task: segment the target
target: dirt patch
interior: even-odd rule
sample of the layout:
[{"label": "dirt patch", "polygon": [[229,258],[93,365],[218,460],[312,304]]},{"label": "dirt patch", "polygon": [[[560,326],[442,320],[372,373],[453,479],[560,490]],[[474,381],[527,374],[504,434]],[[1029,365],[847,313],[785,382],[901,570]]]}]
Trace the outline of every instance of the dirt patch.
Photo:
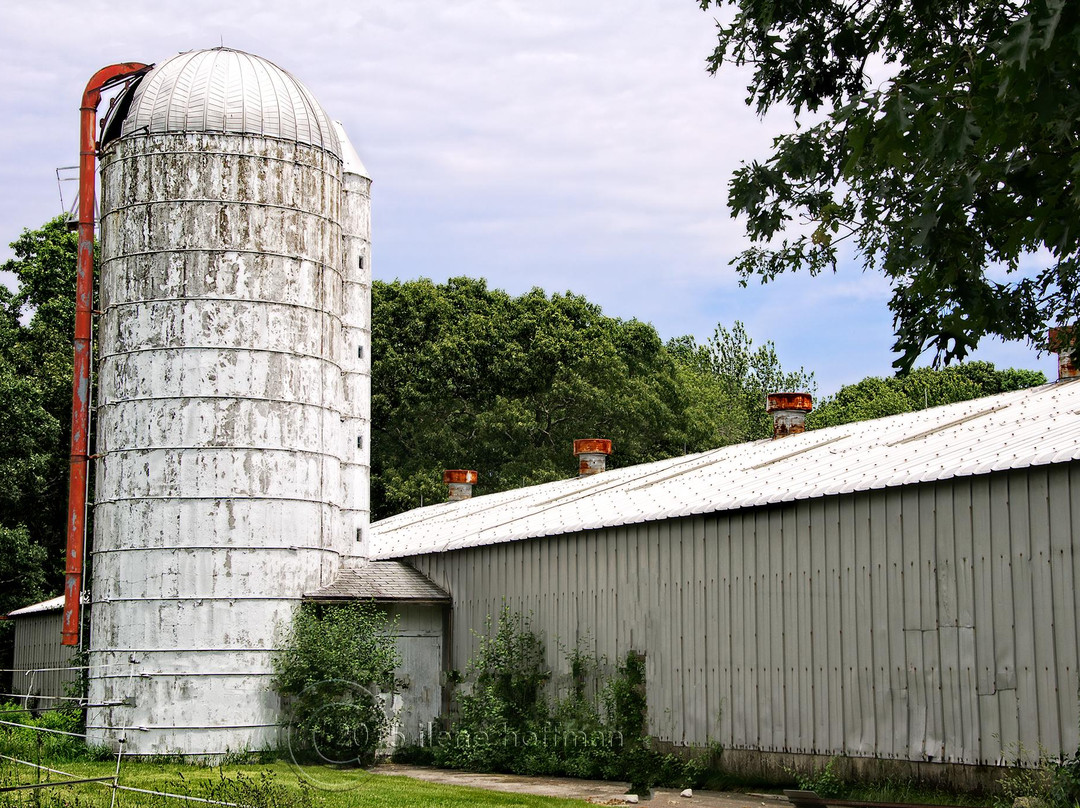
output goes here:
[{"label": "dirt patch", "polygon": [[[405,776],[436,783],[480,788],[498,791],[581,800],[596,805],[618,806],[627,804],[624,798],[628,783],[555,777],[536,777],[516,775],[477,773],[399,764],[381,764],[372,771],[381,774]],[[655,808],[659,806],[680,806],[690,808],[790,808],[789,802],[759,796],[732,792],[694,791],[692,798],[681,797],[679,789],[655,789],[650,800],[642,800],[641,804]]]}]

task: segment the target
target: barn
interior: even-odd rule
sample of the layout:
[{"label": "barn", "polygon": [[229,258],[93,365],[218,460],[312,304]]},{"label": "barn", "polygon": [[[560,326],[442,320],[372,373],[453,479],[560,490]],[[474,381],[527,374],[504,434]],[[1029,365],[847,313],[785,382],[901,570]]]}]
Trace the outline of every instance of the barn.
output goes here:
[{"label": "barn", "polygon": [[[1078,594],[1080,571],[1080,384],[1074,380],[864,423],[800,433],[796,407],[777,416],[781,437],[523,489],[450,501],[368,524],[370,381],[370,178],[348,138],[298,79],[265,59],[223,47],[179,54],[155,66],[117,64],[94,75],[84,97],[79,323],[73,441],[73,474],[64,627],[65,642],[79,643],[86,466],[94,473],[88,644],[89,738],[137,754],[211,754],[276,745],[281,706],[269,687],[281,629],[302,601],[374,600],[399,618],[409,723],[428,725],[444,707],[441,672],[465,668],[488,617],[507,606],[532,616],[556,661],[569,646],[614,659],[633,651],[645,656],[651,736],[676,748],[715,744],[757,766],[813,755],[957,768],[993,765],[1026,754],[1075,750],[1078,743]],[[91,311],[95,157],[102,161],[100,308]],[[99,357],[94,455],[88,453],[89,323],[97,312]],[[102,88],[126,80],[95,141],[94,111]],[[581,447],[583,471],[600,470],[605,441]],[[446,478],[458,498],[477,480],[470,470],[452,470]]]},{"label": "barn", "polygon": [[1043,386],[861,423],[833,427],[414,510],[372,524],[373,558],[419,571],[452,599],[446,639],[449,666],[464,670],[487,620],[505,605],[527,616],[546,639],[549,662],[563,660],[567,646],[617,660],[630,651],[645,655],[650,735],[676,748],[722,744],[728,761],[752,769],[797,764],[802,756],[843,756],[876,764],[893,761],[908,772],[974,770],[1046,751],[1052,754],[1077,749],[1080,537],[1080,382],[1064,379]]}]

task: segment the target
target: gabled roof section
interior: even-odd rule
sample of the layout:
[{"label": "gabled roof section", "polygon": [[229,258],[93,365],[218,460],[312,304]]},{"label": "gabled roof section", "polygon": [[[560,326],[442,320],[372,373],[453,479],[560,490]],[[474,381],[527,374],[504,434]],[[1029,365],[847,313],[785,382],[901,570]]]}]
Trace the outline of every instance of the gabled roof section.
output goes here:
[{"label": "gabled roof section", "polygon": [[764,440],[578,478],[415,509],[372,524],[373,558],[393,558],[701,514],[1080,460],[1080,378],[895,416],[812,431],[775,440]]},{"label": "gabled roof section", "polygon": [[7,618],[25,616],[63,610],[64,604],[64,595],[60,596],[35,604],[20,608],[8,613]]},{"label": "gabled roof section", "polygon": [[402,562],[390,561],[369,562],[361,559],[350,559],[343,564],[332,583],[306,595],[304,599],[323,602],[331,601],[373,600],[377,602],[449,602],[451,597],[447,593],[414,568]]}]

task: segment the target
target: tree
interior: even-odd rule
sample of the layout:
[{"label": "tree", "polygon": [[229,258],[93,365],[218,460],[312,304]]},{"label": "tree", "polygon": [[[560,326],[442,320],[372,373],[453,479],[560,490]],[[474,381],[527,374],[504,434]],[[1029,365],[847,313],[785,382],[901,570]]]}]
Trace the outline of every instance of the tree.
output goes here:
[{"label": "tree", "polygon": [[[751,343],[740,323],[731,334],[721,329],[705,347],[686,337],[665,346],[651,325],[608,317],[595,305],[573,294],[547,295],[539,288],[515,298],[480,281],[457,277],[441,285],[427,280],[373,284],[372,417],[372,509],[375,519],[446,498],[440,475],[444,468],[471,468],[479,471],[481,490],[487,493],[569,477],[577,470],[570,449],[575,438],[602,437],[614,440],[613,466],[624,466],[705,450],[759,436],[765,386],[786,384],[771,344],[751,353]],[[749,410],[761,411],[756,421]]]},{"label": "tree", "polygon": [[698,346],[691,337],[683,337],[668,343],[683,367],[692,371],[683,383],[694,392],[688,395],[692,425],[705,430],[698,440],[709,448],[765,438],[772,435],[772,420],[765,408],[766,395],[772,392],[817,392],[813,373],[808,373],[801,367],[796,372],[784,372],[771,341],[755,349],[743,323],[737,320],[730,330],[719,324],[713,335],[704,346]]},{"label": "tree", "polygon": [[920,368],[901,378],[868,377],[855,384],[843,386],[836,394],[824,400],[807,418],[807,427],[812,429],[878,418],[1030,387],[1047,383],[1042,372],[1015,369],[997,370],[991,362],[970,362],[942,369]]},{"label": "tree", "polygon": [[684,436],[675,425],[684,406],[676,381],[674,364],[652,326],[605,317],[596,306],[573,294],[547,296],[538,288],[517,298],[487,287],[483,281],[458,277],[438,286],[428,280],[373,284],[372,501],[377,517],[446,498],[440,475],[443,468],[474,468],[480,472],[483,489],[489,492],[563,478],[576,467],[570,451],[573,438],[610,437],[617,445],[617,465],[643,462],[681,452]]},{"label": "tree", "polygon": [[0,285],[0,433],[6,437],[0,448],[0,551],[7,563],[0,565],[0,583],[5,584],[0,599],[0,613],[40,600],[48,590],[58,591],[63,572],[70,422],[74,304],[77,238],[59,217],[36,230],[26,230],[10,246],[16,255],[0,268],[15,275],[19,287],[13,292]]},{"label": "tree", "polygon": [[766,281],[785,271],[803,269],[815,274],[835,266],[849,244],[861,255],[865,267],[882,271],[891,283],[898,369],[907,372],[926,348],[945,363],[965,357],[987,334],[1046,347],[1046,324],[1076,324],[1080,278],[1080,127],[1080,83],[1077,79],[1077,53],[1080,48],[1080,4],[1058,0],[699,0],[701,8],[733,6],[735,15],[718,25],[718,45],[707,62],[712,73],[727,63],[753,65],[747,100],[762,115],[778,104],[794,112],[797,130],[774,140],[771,157],[740,167],[729,186],[732,215],[743,215],[753,246],[734,260],[744,281],[758,274]]}]

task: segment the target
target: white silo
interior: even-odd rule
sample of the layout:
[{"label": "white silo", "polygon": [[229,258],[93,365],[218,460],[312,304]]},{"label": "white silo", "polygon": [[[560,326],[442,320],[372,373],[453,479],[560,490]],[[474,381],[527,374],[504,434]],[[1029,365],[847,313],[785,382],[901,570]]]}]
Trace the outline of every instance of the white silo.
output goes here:
[{"label": "white silo", "polygon": [[308,90],[288,73],[264,59],[229,48],[182,53],[148,72],[118,103],[102,137],[101,261],[97,473],[91,587],[90,704],[127,703],[90,709],[87,722],[90,741],[112,743],[125,736],[127,752],[213,754],[272,746],[277,742],[278,701],[269,687],[275,641],[303,594],[329,582],[342,556],[356,554],[366,540],[369,384],[369,183],[362,169],[343,164],[339,132]]},{"label": "white silo", "polygon": [[343,192],[341,217],[343,241],[343,288],[342,333],[343,351],[349,354],[349,363],[342,367],[343,401],[342,423],[348,436],[355,437],[355,454],[343,459],[341,472],[343,489],[342,518],[347,531],[355,534],[355,554],[367,556],[370,488],[370,354],[371,336],[370,195],[371,181],[364,166],[340,123],[335,122],[343,159]]}]

